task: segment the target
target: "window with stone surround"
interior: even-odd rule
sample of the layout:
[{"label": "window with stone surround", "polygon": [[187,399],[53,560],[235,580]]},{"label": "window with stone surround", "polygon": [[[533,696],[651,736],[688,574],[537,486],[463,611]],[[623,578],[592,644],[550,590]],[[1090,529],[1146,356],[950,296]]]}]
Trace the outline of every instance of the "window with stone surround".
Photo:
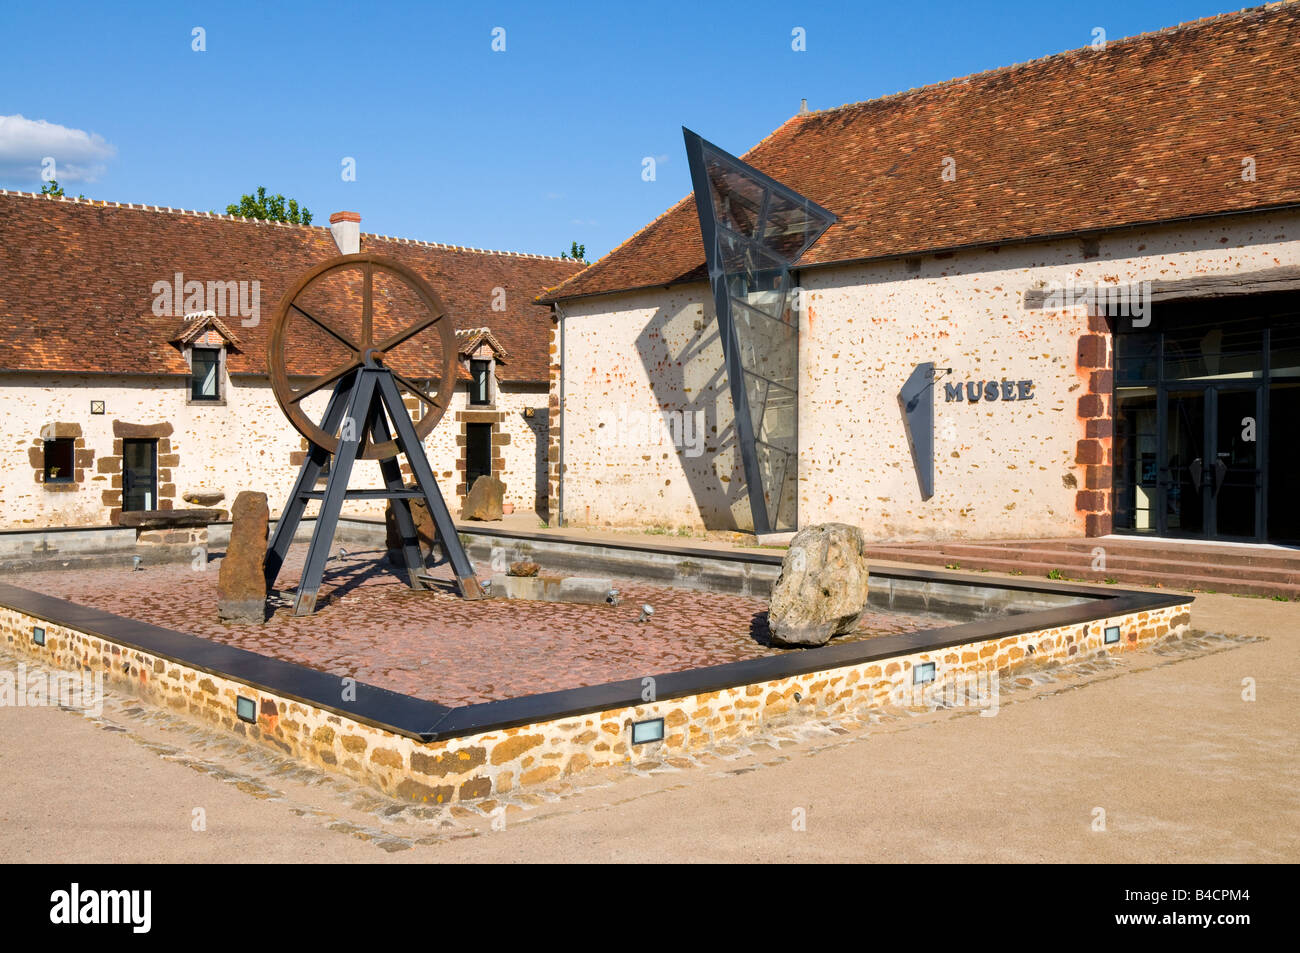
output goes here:
[{"label": "window with stone surround", "polygon": [[43,441],[44,484],[71,483],[75,482],[75,460],[74,439],[67,436]]},{"label": "window with stone surround", "polygon": [[189,388],[187,403],[223,405],[225,401],[225,347],[195,346],[187,349],[186,354],[191,370],[188,384]]},{"label": "window with stone surround", "polygon": [[492,360],[472,359],[470,363],[470,404],[478,406],[490,406],[493,402],[493,385]]}]

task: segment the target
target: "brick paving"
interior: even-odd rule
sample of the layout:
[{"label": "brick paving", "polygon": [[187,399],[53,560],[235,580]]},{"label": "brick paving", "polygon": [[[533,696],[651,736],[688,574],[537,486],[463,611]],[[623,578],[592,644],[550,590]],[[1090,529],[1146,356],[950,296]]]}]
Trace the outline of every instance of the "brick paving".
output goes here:
[{"label": "brick paving", "polygon": [[[151,566],[139,571],[113,567],[90,571],[44,571],[10,575],[10,583],[51,596],[185,632],[407,694],[453,706],[678,671],[782,653],[767,643],[766,600],[615,581],[623,600],[617,607],[499,600],[465,602],[452,592],[410,590],[378,551],[359,551],[332,558],[325,576],[318,613],[297,618],[284,606],[263,626],[224,625],[216,617],[216,590],[220,560],[213,558],[202,572],[185,563]],[[953,625],[955,621],[935,614],[868,611],[852,640]],[[294,546],[278,581],[281,590],[296,585],[306,547]],[[647,623],[636,622],[644,602],[655,611]],[[434,576],[451,578],[445,566],[432,571]]]}]

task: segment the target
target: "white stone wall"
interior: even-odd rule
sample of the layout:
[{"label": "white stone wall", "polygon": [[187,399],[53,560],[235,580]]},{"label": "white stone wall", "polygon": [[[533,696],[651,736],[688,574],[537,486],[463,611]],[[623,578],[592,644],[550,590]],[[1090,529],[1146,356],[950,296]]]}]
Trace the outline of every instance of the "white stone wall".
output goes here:
[{"label": "white stone wall", "polygon": [[[732,408],[712,304],[706,284],[661,291],[651,291],[581,300],[563,305],[562,357],[565,387],[562,422],[563,506],[565,523],[572,525],[750,528],[749,510],[731,428]],[[671,421],[688,418],[693,425],[674,434]],[[667,429],[657,425],[664,412],[672,415]],[[697,435],[693,422],[704,422]]]},{"label": "white stone wall", "polygon": [[[1074,498],[1086,481],[1075,454],[1087,424],[1077,416],[1078,397],[1087,392],[1090,372],[1076,368],[1078,339],[1089,332],[1085,306],[1059,311],[1025,310],[1025,291],[1068,279],[1115,284],[1240,273],[1300,263],[1300,216],[1278,214],[1225,219],[1181,227],[1117,232],[1101,239],[1096,256],[1087,258],[1080,240],[1067,240],[859,266],[810,270],[800,278],[810,297],[800,336],[800,526],[834,520],[859,524],[875,539],[1035,537],[1081,535],[1086,531]],[[731,452],[731,410],[725,376],[705,373],[722,365],[707,284],[564,302],[563,513],[567,524],[744,527],[749,517],[738,460]],[[1035,398],[1028,402],[947,403],[937,383],[935,496],[922,502],[896,396],[915,365],[927,360],[954,370],[948,381],[1033,379]],[[657,402],[666,409],[702,405],[709,409],[710,449],[721,447],[723,454],[689,461],[669,448],[605,446],[596,437],[611,405],[647,406]]]},{"label": "white stone wall", "polygon": [[[170,469],[179,508],[183,492],[200,487],[219,488],[227,497],[219,506],[227,510],[240,490],[266,491],[273,513],[280,512],[298,472],[293,455],[303,449],[303,439],[282,414],[266,380],[228,379],[225,405],[187,404],[188,381],[182,379],[134,378],[93,375],[0,374],[0,413],[5,451],[0,454],[0,529],[107,525],[111,506],[103,502],[103,491],[112,488],[114,474],[99,472],[99,458],[113,456],[114,420],[135,424],[172,423],[171,451],[180,461]],[[534,425],[523,416],[523,407],[545,408],[546,394],[539,386],[500,385],[497,408],[511,411],[504,426],[512,436],[506,454],[507,501],[529,511],[545,478],[546,419],[544,410],[535,416],[541,435],[540,450]],[[37,482],[29,451],[48,423],[80,424],[86,447],[96,456],[76,490],[52,490]],[[426,452],[454,516],[458,516],[456,463],[462,452],[456,441],[455,411],[467,409],[468,393],[463,382],[456,390],[451,407],[426,441]],[[352,487],[381,486],[378,464],[362,460],[353,473]],[[345,503],[346,514],[381,516],[384,504],[365,501]],[[327,395],[318,393],[305,402],[310,413],[319,420]],[[89,414],[92,399],[106,402],[103,416]]]}]

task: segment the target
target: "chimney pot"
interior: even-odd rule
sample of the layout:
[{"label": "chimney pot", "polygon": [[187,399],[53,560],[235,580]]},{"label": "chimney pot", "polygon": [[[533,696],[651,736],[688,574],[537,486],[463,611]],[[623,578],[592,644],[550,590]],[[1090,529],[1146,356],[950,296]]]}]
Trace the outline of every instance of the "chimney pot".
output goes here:
[{"label": "chimney pot", "polygon": [[339,211],[330,215],[330,229],[335,242],[341,254],[347,255],[359,253],[360,249],[360,225],[361,217],[359,213],[351,211]]}]

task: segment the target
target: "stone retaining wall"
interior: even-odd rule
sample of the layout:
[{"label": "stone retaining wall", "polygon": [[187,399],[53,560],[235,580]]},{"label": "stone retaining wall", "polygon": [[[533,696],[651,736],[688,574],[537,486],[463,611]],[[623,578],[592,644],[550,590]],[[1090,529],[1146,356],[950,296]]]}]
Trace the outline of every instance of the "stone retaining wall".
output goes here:
[{"label": "stone retaining wall", "polygon": [[[663,717],[665,740],[637,746],[636,761],[652,757],[661,747],[675,753],[732,741],[804,715],[823,717],[886,703],[912,687],[916,665],[934,662],[936,687],[983,673],[1007,674],[1025,665],[1135,650],[1159,639],[1185,633],[1190,623],[1189,607],[1181,605],[863,663],[678,698],[646,702],[631,698],[626,706],[507,729],[426,743],[311,704],[258,691],[246,684],[0,606],[0,644],[59,669],[104,671],[106,687],[132,692],[145,700],[233,732],[315,766],[342,773],[399,798],[435,803],[478,798],[544,782],[591,767],[619,765],[634,760],[630,734],[632,722]],[[239,694],[256,702],[256,723],[244,723],[235,714]],[[46,645],[36,645],[31,637],[34,624],[46,629]],[[1105,645],[1104,630],[1119,625],[1120,641]]]}]

